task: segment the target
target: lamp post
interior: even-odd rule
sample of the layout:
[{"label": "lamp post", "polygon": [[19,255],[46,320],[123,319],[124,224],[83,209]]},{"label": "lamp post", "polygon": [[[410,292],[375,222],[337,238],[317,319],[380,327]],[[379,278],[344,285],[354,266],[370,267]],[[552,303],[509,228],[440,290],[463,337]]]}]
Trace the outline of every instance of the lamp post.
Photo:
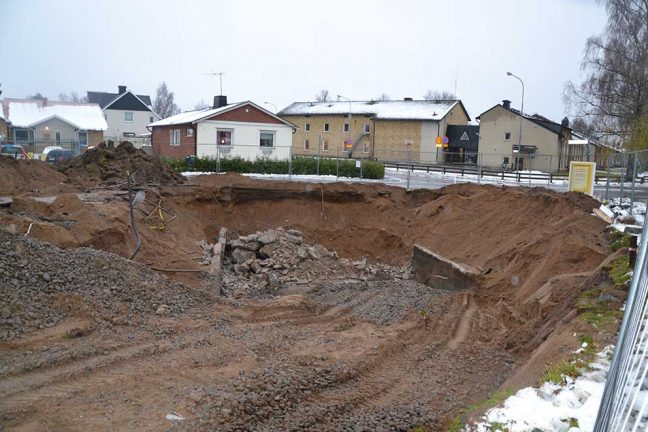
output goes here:
[{"label": "lamp post", "polygon": [[[349,102],[349,134],[351,134],[352,120],[352,111],[351,113],[352,107],[352,103],[350,99],[345,97],[341,95],[337,95],[338,101],[340,100],[338,99],[343,99]],[[351,151],[349,154],[349,157],[351,157]]]},{"label": "lamp post", "polygon": [[274,109],[274,110],[276,114],[278,110],[276,105],[270,102],[263,102],[264,104],[271,105]]},{"label": "lamp post", "polygon": [[[518,150],[516,154],[515,163],[516,170],[519,171],[519,155],[521,150],[522,128],[522,124],[524,116],[524,92],[525,88],[523,80],[518,76],[510,72],[507,72],[507,75],[515,78],[519,80],[522,86],[522,98],[521,103],[520,118],[519,137]],[[519,179],[519,172],[518,177]]]}]

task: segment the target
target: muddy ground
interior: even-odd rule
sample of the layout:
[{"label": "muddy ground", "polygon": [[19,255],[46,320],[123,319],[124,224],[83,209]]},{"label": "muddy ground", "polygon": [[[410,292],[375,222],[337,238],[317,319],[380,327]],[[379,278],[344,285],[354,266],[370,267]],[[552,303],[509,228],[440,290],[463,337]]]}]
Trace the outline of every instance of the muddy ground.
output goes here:
[{"label": "muddy ground", "polygon": [[[433,191],[412,191],[379,185],[298,183],[255,181],[233,174],[204,176],[183,183],[139,153],[124,149],[117,156],[102,153],[71,164],[60,173],[39,162],[0,161],[0,179],[11,179],[12,204],[0,210],[0,424],[7,430],[408,430],[418,426],[440,431],[467,406],[485,399],[504,384],[518,387],[536,382],[549,358],[578,347],[578,336],[565,336],[574,326],[575,300],[579,293],[601,278],[601,265],[609,256],[605,223],[590,213],[599,203],[581,194],[561,194],[541,189],[459,185]],[[416,283],[408,266],[413,244],[419,244],[447,258],[477,268],[483,281],[477,290],[447,291]],[[136,218],[143,245],[131,262],[135,244],[121,176],[143,164],[145,175],[135,178],[135,187],[145,191],[146,201],[139,205]],[[224,226],[230,240],[220,278],[207,273],[210,248]],[[175,412],[184,420],[166,419]]]}]

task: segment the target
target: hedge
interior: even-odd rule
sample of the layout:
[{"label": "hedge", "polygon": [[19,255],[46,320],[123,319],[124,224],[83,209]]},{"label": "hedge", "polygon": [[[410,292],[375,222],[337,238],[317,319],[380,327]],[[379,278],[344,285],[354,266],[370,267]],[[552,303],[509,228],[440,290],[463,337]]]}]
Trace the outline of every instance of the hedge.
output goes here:
[{"label": "hedge", "polygon": [[[289,160],[277,160],[265,158],[260,158],[253,161],[238,157],[220,159],[220,172],[230,172],[264,174],[289,174]],[[334,159],[320,158],[319,165],[319,175],[338,175],[342,177],[360,177],[360,168],[356,168],[356,161],[352,159]],[[202,157],[196,159],[190,166],[185,159],[174,159],[166,158],[162,160],[177,172],[218,172],[218,159]],[[317,158],[304,157],[294,157],[292,161],[292,175],[317,175]],[[384,179],[384,164],[373,161],[362,161],[362,177],[369,179]]]}]

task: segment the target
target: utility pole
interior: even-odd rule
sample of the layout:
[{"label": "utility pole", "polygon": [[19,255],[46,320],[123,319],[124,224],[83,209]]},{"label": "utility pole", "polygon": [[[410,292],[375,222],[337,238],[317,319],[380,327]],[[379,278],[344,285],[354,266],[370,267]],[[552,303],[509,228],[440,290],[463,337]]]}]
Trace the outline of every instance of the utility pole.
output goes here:
[{"label": "utility pole", "polygon": [[525,88],[523,80],[519,77],[511,72],[507,72],[507,75],[515,78],[519,80],[522,86],[522,96],[521,103],[520,118],[519,137],[518,152],[517,150],[515,161],[515,167],[518,172],[518,182],[519,180],[519,155],[521,151],[522,133],[522,127],[524,116],[524,92]]}]

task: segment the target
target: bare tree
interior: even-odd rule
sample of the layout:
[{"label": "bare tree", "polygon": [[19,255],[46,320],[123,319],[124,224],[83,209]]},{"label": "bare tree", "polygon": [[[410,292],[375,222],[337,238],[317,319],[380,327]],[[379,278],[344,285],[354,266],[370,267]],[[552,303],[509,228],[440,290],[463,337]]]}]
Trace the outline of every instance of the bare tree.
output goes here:
[{"label": "bare tree", "polygon": [[198,103],[194,105],[194,109],[196,110],[200,110],[211,107],[210,106],[210,105],[206,103],[202,98]]},{"label": "bare tree", "polygon": [[325,89],[322,89],[317,95],[316,93],[315,100],[318,102],[328,102],[332,99],[331,98],[329,91]]},{"label": "bare tree", "polygon": [[30,95],[26,96],[26,99],[38,99],[42,100],[47,98],[44,96],[39,92],[33,95]]},{"label": "bare tree", "polygon": [[169,91],[165,82],[162,82],[158,87],[156,91],[156,95],[153,106],[154,111],[163,119],[176,114],[180,113],[180,108],[175,104],[174,99],[174,92],[169,92]]},{"label": "bare tree", "polygon": [[383,92],[379,97],[378,100],[383,101],[390,101],[391,99],[389,95],[387,93]]},{"label": "bare tree", "polygon": [[569,81],[565,86],[564,97],[568,110],[578,117],[586,119],[597,135],[621,142],[628,148],[636,148],[648,146],[640,137],[644,134],[648,120],[648,0],[606,0],[605,6],[609,19],[602,35],[590,37],[587,42],[581,68],[586,77],[580,85]]},{"label": "bare tree", "polygon": [[428,101],[441,100],[455,100],[457,99],[456,95],[451,92],[443,90],[442,91],[434,90],[427,90],[425,94],[423,95],[423,99]]},{"label": "bare tree", "polygon": [[58,98],[58,100],[63,102],[84,103],[88,103],[88,99],[87,96],[81,96],[76,92],[74,91],[68,94],[64,93],[59,93]]}]

